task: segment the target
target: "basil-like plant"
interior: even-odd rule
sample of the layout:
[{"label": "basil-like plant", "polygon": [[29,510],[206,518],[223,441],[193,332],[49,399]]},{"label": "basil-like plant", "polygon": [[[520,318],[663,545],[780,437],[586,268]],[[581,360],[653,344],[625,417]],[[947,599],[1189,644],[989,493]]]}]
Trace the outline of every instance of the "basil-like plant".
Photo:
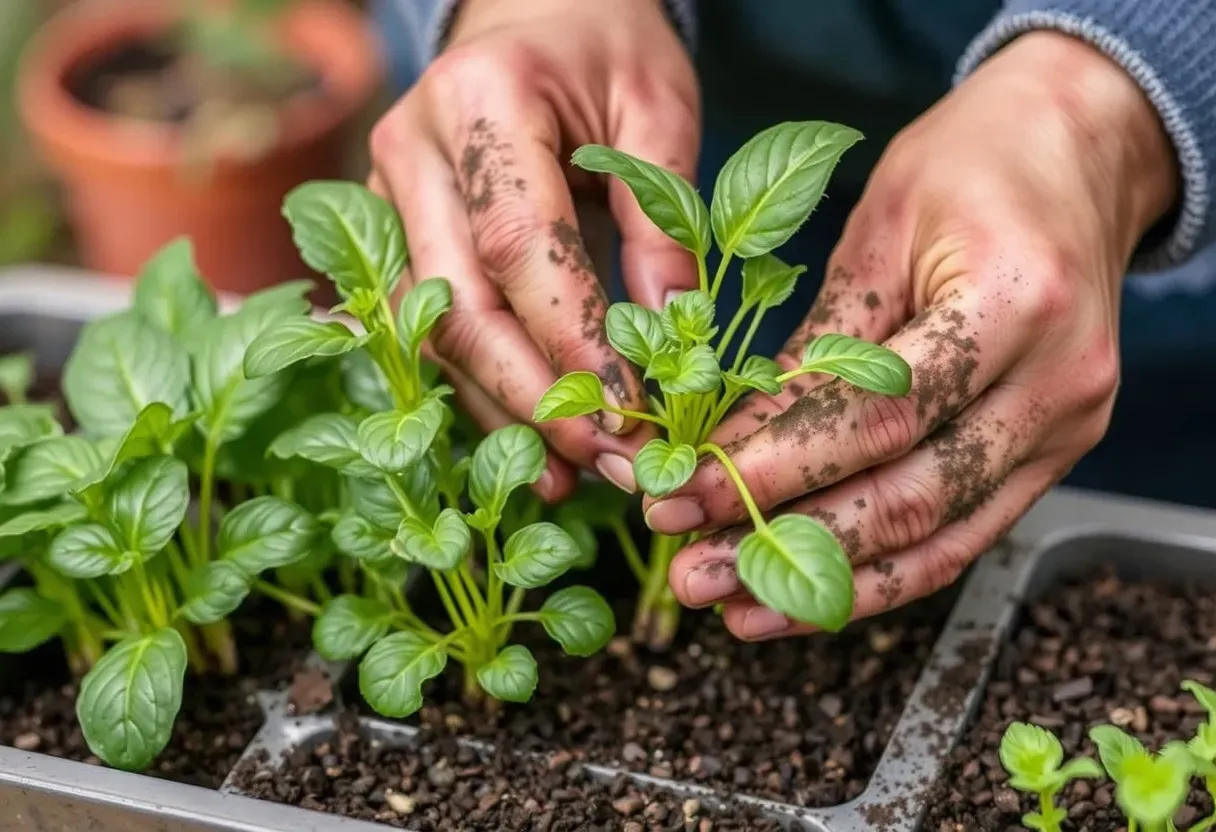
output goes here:
[{"label": "basil-like plant", "polygon": [[[305,262],[332,280],[344,301],[335,310],[350,314],[363,326],[360,335],[339,321],[320,322],[302,318],[282,319],[254,340],[244,358],[245,374],[253,380],[275,375],[292,366],[341,354],[365,354],[378,369],[385,386],[357,412],[318,412],[276,438],[269,450],[273,457],[306,461],[333,469],[346,479],[348,498],[333,518],[332,541],[341,553],[364,567],[372,581],[360,591],[343,593],[319,608],[281,592],[284,602],[317,614],[313,640],[320,654],[331,659],[359,658],[359,688],[370,705],[383,715],[402,718],[421,707],[423,683],[441,673],[450,657],[463,665],[465,697],[475,701],[527,701],[537,682],[536,661],[525,647],[507,644],[516,622],[538,621],[568,654],[586,656],[602,648],[615,628],[611,607],[591,589],[574,585],[551,594],[537,612],[522,611],[526,591],[545,586],[586,559],[589,550],[559,524],[538,519],[535,504],[509,514],[510,498],[542,475],[546,456],[542,439],[531,426],[516,425],[493,431],[463,457],[450,432],[455,417],[444,403],[452,388],[429,385],[420,347],[451,304],[450,285],[440,277],[423,280],[405,293],[394,316],[389,302],[408,258],[404,230],[390,205],[359,185],[322,181],[301,186],[288,195],[283,209]],[[408,566],[421,566],[428,574],[449,621],[446,629],[435,629],[411,608],[401,589]]]},{"label": "basil-like plant", "polygon": [[1102,778],[1102,768],[1092,759],[1080,758],[1064,763],[1063,749],[1057,737],[1047,730],[1032,724],[1017,722],[1010,725],[1004,734],[999,749],[999,757],[1003,767],[1011,775],[1010,786],[1017,790],[1038,796],[1039,811],[1023,815],[1022,822],[1027,828],[1041,832],[1061,832],[1061,823],[1067,816],[1067,811],[1055,805],[1055,799],[1061,789],[1072,780],[1080,778]]},{"label": "basil-like plant", "polygon": [[1128,832],[1175,832],[1173,818],[1186,799],[1192,776],[1210,767],[1194,756],[1185,742],[1171,741],[1155,754],[1146,749],[1138,740],[1113,725],[1099,725],[1089,731],[1089,737],[1098,748],[1101,761],[1107,773],[1116,785],[1116,801],[1128,820]]},{"label": "basil-like plant", "polygon": [[[654,498],[664,497],[687,483],[702,458],[718,459],[738,488],[755,529],[739,543],[738,577],[760,602],[790,617],[829,631],[840,630],[850,619],[854,602],[852,568],[840,544],[827,529],[807,516],[790,514],[766,521],[725,451],[710,436],[737,400],[753,390],[776,396],[791,379],[812,373],[834,376],[877,394],[904,397],[911,388],[911,370],[905,361],[889,349],[841,334],[821,335],[807,346],[799,368],[785,372],[771,359],[747,353],[768,311],[787,301],[805,267],[787,265],[771,252],[786,242],[808,218],[822,196],[839,158],[862,137],[852,128],[825,122],[783,123],[758,133],[728,160],[720,172],[709,209],[688,180],[657,165],[604,146],[590,145],[576,149],[572,162],[585,170],[613,175],[628,186],[651,221],[695,257],[701,285],[670,300],[660,313],[633,303],[614,303],[607,313],[607,336],[614,349],[642,371],[658,389],[646,414],[608,405],[598,376],[578,371],[561,377],[536,405],[536,422],[608,412],[657,424],[663,434],[640,449],[633,465],[637,485]],[[678,623],[679,605],[667,585],[669,562],[693,537],[654,535],[648,560],[627,557],[642,586],[634,627],[635,637],[659,649],[669,644]],[[721,334],[715,322],[715,305],[731,265],[741,259],[741,304]],[[711,279],[708,273],[707,256],[715,241],[722,259]]]},{"label": "basil-like plant", "polygon": [[23,403],[30,371],[8,362],[3,384],[11,404],[0,410],[0,558],[17,559],[31,583],[0,593],[0,652],[26,652],[58,636],[73,670],[83,674],[76,711],[89,748],[108,764],[125,769],[143,769],[166,745],[181,702],[186,670],[234,672],[238,661],[227,617],[254,588],[277,592],[269,573],[295,567],[325,549],[321,523],[302,503],[320,507],[337,498],[337,478],[298,479],[299,472],[263,459],[267,445],[299,411],[338,384],[337,370],[273,373],[252,381],[241,368],[247,346],[273,323],[309,313],[303,282],[282,286],[249,297],[237,311],[224,316],[194,268],[190,244],[179,239],[153,257],[138,279],[132,309],[86,324],[63,372],[62,390],[77,429],[67,434],[49,406]]}]

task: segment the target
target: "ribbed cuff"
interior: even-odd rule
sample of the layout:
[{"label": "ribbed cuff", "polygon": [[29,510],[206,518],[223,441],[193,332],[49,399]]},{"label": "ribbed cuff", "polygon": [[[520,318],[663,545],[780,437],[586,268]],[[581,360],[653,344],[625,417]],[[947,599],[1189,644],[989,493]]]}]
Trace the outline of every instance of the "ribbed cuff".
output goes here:
[{"label": "ribbed cuff", "polygon": [[1079,0],[1010,0],[1005,9],[970,45],[958,63],[956,84],[988,58],[1019,35],[1036,30],[1056,30],[1085,41],[1119,64],[1140,86],[1157,111],[1172,142],[1181,168],[1183,192],[1176,222],[1163,237],[1163,242],[1137,254],[1135,268],[1149,270],[1180,263],[1212,239],[1214,230],[1211,173],[1216,155],[1216,69],[1211,46],[1216,40],[1216,5],[1198,0]]},{"label": "ribbed cuff", "polygon": [[[462,0],[439,0],[435,13],[427,29],[426,38],[427,49],[426,58],[428,64],[444,47],[452,22]],[[695,47],[697,35],[694,5],[696,0],[663,0],[664,6],[673,25],[690,51]],[[594,2],[611,2],[611,0],[590,0]]]}]

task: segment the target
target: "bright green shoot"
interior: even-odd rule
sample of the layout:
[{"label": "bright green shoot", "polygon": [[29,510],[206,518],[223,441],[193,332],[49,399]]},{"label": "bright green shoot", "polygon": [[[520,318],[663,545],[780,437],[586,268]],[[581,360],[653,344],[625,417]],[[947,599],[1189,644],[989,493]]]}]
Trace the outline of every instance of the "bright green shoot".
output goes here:
[{"label": "bright green shoot", "polygon": [[1055,798],[1067,783],[1077,778],[1102,778],[1102,768],[1092,759],[1080,758],[1064,763],[1064,753],[1060,742],[1051,732],[1032,724],[1015,722],[1006,730],[1000,745],[999,754],[1002,765],[1011,776],[1010,785],[1015,789],[1038,797],[1040,811],[1026,814],[1021,821],[1027,828],[1041,832],[1061,832],[1060,824],[1067,816],[1067,811],[1055,805]]},{"label": "bright green shoot", "polygon": [[[728,456],[711,436],[734,404],[753,390],[776,396],[793,378],[812,373],[833,376],[879,395],[905,396],[911,388],[911,370],[903,358],[880,346],[837,333],[820,336],[806,348],[800,367],[784,373],[773,360],[747,353],[768,311],[788,300],[804,267],[786,265],[772,253],[806,221],[820,199],[839,158],[862,137],[849,127],[823,122],[779,124],[753,137],[723,167],[709,208],[689,182],[668,170],[604,146],[583,146],[574,153],[573,163],[587,170],[616,176],[630,188],[647,217],[694,256],[700,279],[699,289],[678,295],[660,313],[633,303],[613,304],[606,321],[608,339],[657,389],[648,413],[628,411],[607,404],[599,378],[588,372],[574,372],[559,379],[536,406],[535,421],[584,416],[602,411],[655,423],[663,434],[640,450],[633,463],[637,484],[653,498],[668,495],[688,482],[701,459],[716,458],[735,481],[755,529],[740,545],[738,569],[741,580],[759,601],[790,617],[834,632],[852,617],[853,581],[850,564],[839,542],[821,525],[803,515],[785,515],[771,522],[762,515]],[[680,609],[666,582],[671,558],[693,538],[655,535],[647,563],[629,561],[643,587],[634,626],[635,638],[661,650],[675,634]],[[741,304],[723,331],[716,325],[716,304],[734,262],[741,261]],[[715,241],[722,260],[712,276],[708,272],[707,255]]]}]

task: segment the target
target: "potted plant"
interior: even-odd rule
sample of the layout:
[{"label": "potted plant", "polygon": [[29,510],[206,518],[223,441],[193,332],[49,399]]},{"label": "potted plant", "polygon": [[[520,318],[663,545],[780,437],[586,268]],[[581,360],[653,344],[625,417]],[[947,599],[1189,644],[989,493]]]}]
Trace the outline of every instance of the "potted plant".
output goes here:
[{"label": "potted plant", "polygon": [[104,273],[128,276],[169,240],[185,234],[193,241],[202,273],[218,289],[245,293],[300,275],[304,269],[277,212],[286,193],[304,180],[339,176],[342,167],[345,129],[374,93],[380,72],[378,49],[361,13],[343,0],[234,0],[168,3],[157,0],[84,0],[56,14],[32,40],[18,72],[18,109],[34,144],[65,185],[69,213],[85,266]]}]

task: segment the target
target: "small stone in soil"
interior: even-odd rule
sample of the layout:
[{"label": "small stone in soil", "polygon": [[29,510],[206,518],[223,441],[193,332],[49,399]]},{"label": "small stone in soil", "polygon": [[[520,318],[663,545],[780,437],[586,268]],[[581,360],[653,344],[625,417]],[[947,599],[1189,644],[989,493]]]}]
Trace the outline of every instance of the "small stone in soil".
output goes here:
[{"label": "small stone in soil", "polygon": [[332,703],[334,696],[333,682],[325,671],[319,668],[307,668],[300,671],[295,675],[288,693],[288,705],[291,713],[302,716],[318,713]]}]

